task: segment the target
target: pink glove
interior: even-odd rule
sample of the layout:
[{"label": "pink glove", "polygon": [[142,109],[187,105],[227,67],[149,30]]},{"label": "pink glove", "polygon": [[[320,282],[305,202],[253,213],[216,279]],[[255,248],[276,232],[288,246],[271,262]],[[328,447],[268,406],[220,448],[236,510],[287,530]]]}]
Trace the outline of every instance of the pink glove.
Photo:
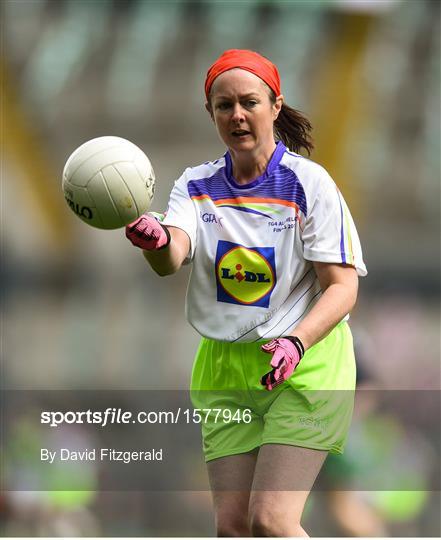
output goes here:
[{"label": "pink glove", "polygon": [[273,354],[270,365],[274,368],[261,378],[261,383],[267,390],[271,390],[286,380],[291,376],[301,359],[304,353],[304,348],[299,338],[291,336],[286,336],[281,338],[275,339],[261,347],[263,351],[268,353]]},{"label": "pink glove", "polygon": [[126,237],[131,241],[133,245],[144,250],[154,250],[163,249],[169,245],[171,238],[168,229],[160,224],[160,222],[153,217],[145,214],[142,214],[137,220],[126,226]]}]

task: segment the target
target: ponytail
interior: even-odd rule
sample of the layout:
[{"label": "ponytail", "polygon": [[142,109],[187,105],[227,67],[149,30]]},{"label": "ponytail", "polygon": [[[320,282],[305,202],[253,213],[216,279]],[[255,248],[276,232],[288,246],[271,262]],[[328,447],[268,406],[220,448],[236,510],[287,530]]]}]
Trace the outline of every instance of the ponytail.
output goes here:
[{"label": "ponytail", "polygon": [[[311,136],[312,126],[308,119],[300,112],[283,103],[279,114],[274,124],[274,130],[276,138],[284,143],[287,148],[298,153],[303,148],[309,156],[314,147],[313,140]],[[275,94],[271,91],[270,99],[275,104]]]}]

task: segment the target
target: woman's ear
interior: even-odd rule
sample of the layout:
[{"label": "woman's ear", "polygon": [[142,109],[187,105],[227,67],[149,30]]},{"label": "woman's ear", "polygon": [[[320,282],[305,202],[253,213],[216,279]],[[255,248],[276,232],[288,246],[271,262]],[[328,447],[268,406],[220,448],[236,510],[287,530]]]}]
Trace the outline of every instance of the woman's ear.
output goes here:
[{"label": "woman's ear", "polygon": [[206,102],[205,105],[205,107],[208,112],[209,113],[212,120],[214,123],[214,120],[213,111],[210,103],[208,102]]},{"label": "woman's ear", "polygon": [[278,96],[277,95],[275,103],[273,105],[273,109],[274,121],[276,120],[281,110],[284,101],[284,97],[282,94]]}]

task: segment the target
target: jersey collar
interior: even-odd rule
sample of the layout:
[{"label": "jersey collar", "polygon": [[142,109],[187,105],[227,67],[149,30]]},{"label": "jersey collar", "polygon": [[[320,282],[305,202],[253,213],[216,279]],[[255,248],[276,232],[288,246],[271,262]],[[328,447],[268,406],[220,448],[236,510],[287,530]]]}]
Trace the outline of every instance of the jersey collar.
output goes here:
[{"label": "jersey collar", "polygon": [[224,155],[226,165],[225,172],[228,181],[235,189],[249,189],[256,186],[268,178],[277,167],[279,164],[286,150],[285,145],[281,141],[277,141],[276,148],[273,153],[264,173],[251,182],[246,184],[238,184],[235,180],[232,173],[233,168],[230,154],[228,150]]}]

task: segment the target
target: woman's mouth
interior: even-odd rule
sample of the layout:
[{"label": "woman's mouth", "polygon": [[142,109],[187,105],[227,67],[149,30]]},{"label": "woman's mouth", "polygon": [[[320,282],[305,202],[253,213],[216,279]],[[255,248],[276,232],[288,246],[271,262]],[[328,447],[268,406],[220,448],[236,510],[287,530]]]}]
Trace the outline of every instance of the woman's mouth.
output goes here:
[{"label": "woman's mouth", "polygon": [[246,130],[241,129],[237,129],[232,132],[232,135],[237,138],[241,138],[251,134],[250,133],[250,132]]}]

